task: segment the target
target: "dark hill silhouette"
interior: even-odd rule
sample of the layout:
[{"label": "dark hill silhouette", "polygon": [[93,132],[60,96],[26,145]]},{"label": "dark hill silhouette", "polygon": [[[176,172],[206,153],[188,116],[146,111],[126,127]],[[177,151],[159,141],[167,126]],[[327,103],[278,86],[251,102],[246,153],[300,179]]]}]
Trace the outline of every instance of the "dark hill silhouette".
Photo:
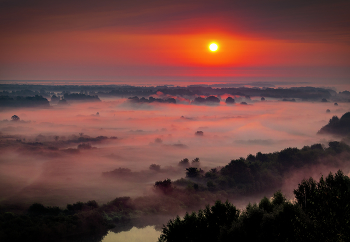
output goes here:
[{"label": "dark hill silhouette", "polygon": [[340,169],[334,176],[331,172],[324,180],[323,176],[318,183],[312,178],[302,181],[294,191],[296,203],[292,203],[285,198],[281,192],[275,192],[272,199],[265,197],[258,203],[253,204],[249,203],[244,210],[239,210],[227,201],[224,203],[218,200],[212,208],[208,205],[205,209],[190,213],[186,213],[183,218],[177,217],[169,221],[167,225],[163,225],[162,233],[157,242],[166,242],[189,241],[193,242],[212,241],[222,242],[233,241],[348,241],[350,235],[348,226],[349,220],[349,213],[348,204],[350,188],[350,179]]},{"label": "dark hill silhouette", "polygon": [[336,116],[333,116],[332,119],[330,119],[329,123],[323,127],[318,131],[318,134],[331,134],[335,135],[346,136],[350,134],[350,112],[346,112],[340,119]]},{"label": "dark hill silhouette", "polygon": [[25,97],[19,96],[15,97],[3,96],[0,97],[0,107],[6,107],[17,108],[30,107],[28,108],[37,107],[43,108],[47,107],[50,107],[49,101],[45,98],[41,96],[37,95],[33,97]]}]

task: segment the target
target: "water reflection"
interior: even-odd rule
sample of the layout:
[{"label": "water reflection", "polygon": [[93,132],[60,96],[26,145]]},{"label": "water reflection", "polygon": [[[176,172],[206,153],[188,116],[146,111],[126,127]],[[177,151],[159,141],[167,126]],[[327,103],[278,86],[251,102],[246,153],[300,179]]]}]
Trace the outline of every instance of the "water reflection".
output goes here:
[{"label": "water reflection", "polygon": [[117,233],[110,231],[108,233],[102,240],[101,242],[114,242],[118,241],[139,242],[139,241],[146,242],[156,242],[158,239],[161,233],[161,231],[157,231],[154,226],[147,226],[143,228],[138,228],[134,227],[130,230]]}]

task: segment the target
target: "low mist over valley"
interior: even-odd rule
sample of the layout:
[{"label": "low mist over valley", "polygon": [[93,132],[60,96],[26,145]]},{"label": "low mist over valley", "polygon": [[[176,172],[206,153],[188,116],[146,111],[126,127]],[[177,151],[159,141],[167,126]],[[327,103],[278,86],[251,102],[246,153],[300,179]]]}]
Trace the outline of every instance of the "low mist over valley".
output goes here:
[{"label": "low mist over valley", "polygon": [[316,1],[232,0],[176,0],[123,0],[55,1],[1,0],[0,8],[0,242],[112,242],[116,241],[137,242],[234,242],[258,241],[281,242],[350,242],[350,33],[350,0]]},{"label": "low mist over valley", "polygon": [[[207,204],[214,204],[216,200],[230,201],[242,210],[249,202],[257,202],[264,196],[271,197],[278,189],[289,199],[293,199],[293,191],[302,180],[311,177],[318,179],[323,175],[341,170],[348,176],[350,169],[350,132],[348,119],[350,108],[349,91],[337,92],[331,89],[310,87],[288,88],[238,88],[193,87],[73,86],[23,85],[0,85],[0,203],[3,208],[14,205],[26,208],[35,203],[63,208],[70,204],[67,211],[84,211],[73,206],[97,207],[116,224],[129,224],[131,218],[144,218],[141,226],[165,223],[172,216],[200,209]],[[117,219],[108,212],[116,204],[124,204],[126,211],[123,218]],[[163,216],[160,220],[152,216]]]}]

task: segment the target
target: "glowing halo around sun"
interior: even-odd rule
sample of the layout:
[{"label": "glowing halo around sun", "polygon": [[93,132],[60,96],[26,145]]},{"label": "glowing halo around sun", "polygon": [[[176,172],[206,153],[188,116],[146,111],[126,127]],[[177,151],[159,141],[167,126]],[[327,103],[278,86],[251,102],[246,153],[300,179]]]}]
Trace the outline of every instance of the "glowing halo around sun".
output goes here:
[{"label": "glowing halo around sun", "polygon": [[218,45],[215,43],[211,43],[209,46],[210,51],[214,52],[218,50]]}]

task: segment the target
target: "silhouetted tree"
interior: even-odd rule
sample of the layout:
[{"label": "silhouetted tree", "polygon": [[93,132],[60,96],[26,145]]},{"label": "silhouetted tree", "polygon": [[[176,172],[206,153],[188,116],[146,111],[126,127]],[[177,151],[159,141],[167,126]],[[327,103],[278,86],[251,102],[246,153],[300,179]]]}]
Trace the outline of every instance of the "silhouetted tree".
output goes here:
[{"label": "silhouetted tree", "polygon": [[318,132],[318,134],[322,134],[326,133],[331,134],[340,135],[342,136],[350,134],[350,112],[346,112],[340,119],[336,116],[334,116],[330,119],[328,124],[321,128]]},{"label": "silhouetted tree", "polygon": [[187,158],[185,158],[179,162],[179,166],[189,166],[189,159]]},{"label": "silhouetted tree", "polygon": [[198,157],[192,160],[192,165],[195,166],[199,166],[200,160]]},{"label": "silhouetted tree", "polygon": [[195,177],[199,176],[202,171],[203,170],[193,167],[188,167],[190,168],[186,168],[186,176],[189,177]]},{"label": "silhouetted tree", "polygon": [[19,121],[20,119],[17,115],[13,115],[11,118],[12,121]]},{"label": "silhouetted tree", "polygon": [[203,136],[204,135],[203,131],[198,131],[194,134],[198,136]]},{"label": "silhouetted tree", "polygon": [[294,192],[297,202],[305,212],[313,223],[312,229],[311,227],[309,232],[313,233],[313,236],[321,241],[347,241],[350,237],[350,232],[349,228],[350,220],[350,208],[349,204],[350,198],[350,181],[349,177],[345,176],[340,169],[334,176],[331,172],[324,180],[323,175],[317,183],[313,178],[311,178],[302,181]]},{"label": "silhouetted tree", "polygon": [[246,159],[247,161],[251,161],[251,162],[255,161],[255,156],[251,154],[249,154]]},{"label": "silhouetted tree", "polygon": [[206,98],[206,102],[216,103],[220,103],[220,99],[215,96],[210,96]]},{"label": "silhouetted tree", "polygon": [[168,194],[172,192],[174,188],[173,189],[172,183],[170,179],[167,179],[163,181],[159,181],[155,182],[155,183],[154,187],[155,191],[159,191],[165,194]]},{"label": "silhouetted tree", "polygon": [[205,173],[205,177],[208,178],[216,178],[218,176],[218,172],[217,168],[212,168],[212,169]]},{"label": "silhouetted tree", "polygon": [[235,101],[232,97],[228,97],[225,101],[226,104],[234,104],[235,102]]},{"label": "silhouetted tree", "polygon": [[196,241],[200,242],[207,241],[218,241],[219,236],[221,230],[229,228],[233,222],[237,220],[239,215],[239,210],[228,202],[224,203],[217,201],[214,206],[210,207],[208,206],[203,210],[199,210],[197,214],[194,212],[190,214],[186,213],[186,214],[182,220],[178,217],[173,220],[170,220],[166,226],[163,226],[162,233],[158,241],[161,242],[177,242],[181,241],[185,242]]},{"label": "silhouetted tree", "polygon": [[160,171],[160,165],[152,164],[151,164],[149,168],[150,170],[159,171]]}]

